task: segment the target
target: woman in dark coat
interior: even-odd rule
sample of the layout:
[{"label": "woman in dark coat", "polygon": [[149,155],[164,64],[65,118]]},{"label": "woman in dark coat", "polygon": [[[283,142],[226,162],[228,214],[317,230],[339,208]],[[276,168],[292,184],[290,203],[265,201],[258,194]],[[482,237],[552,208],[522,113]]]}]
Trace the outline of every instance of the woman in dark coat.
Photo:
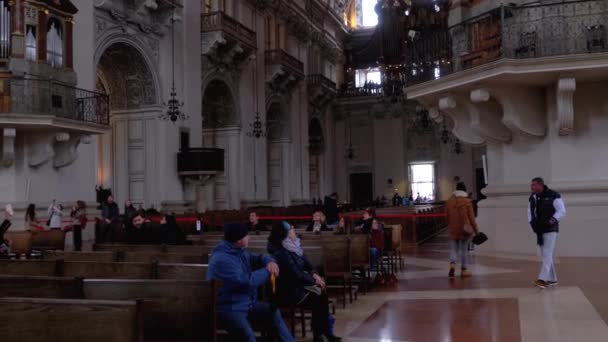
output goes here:
[{"label": "woman in dark coat", "polygon": [[277,293],[279,303],[285,305],[302,305],[312,308],[312,327],[315,341],[340,341],[340,338],[333,336],[329,324],[329,310],[328,299],[325,289],[326,285],[324,279],[318,275],[311,264],[305,256],[300,245],[300,239],[296,236],[294,228],[286,222],[274,224],[268,243],[268,252],[274,257],[278,264],[281,272],[277,282]]}]

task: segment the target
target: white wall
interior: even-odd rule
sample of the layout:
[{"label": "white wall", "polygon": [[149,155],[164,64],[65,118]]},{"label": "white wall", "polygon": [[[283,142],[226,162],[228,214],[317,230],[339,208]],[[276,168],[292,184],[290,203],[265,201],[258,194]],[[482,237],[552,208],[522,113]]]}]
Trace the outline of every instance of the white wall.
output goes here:
[{"label": "white wall", "polygon": [[527,254],[538,254],[534,236],[527,222],[526,213],[529,194],[529,183],[532,178],[538,176],[544,177],[548,185],[561,193],[569,213],[561,223],[557,254],[567,256],[607,256],[605,242],[608,237],[608,232],[605,228],[608,221],[608,183],[605,171],[608,167],[608,152],[605,147],[608,142],[608,138],[605,133],[608,128],[608,100],[603,94],[608,82],[598,83],[578,83],[574,100],[575,116],[574,133],[568,136],[558,136],[555,90],[552,86],[547,89],[547,135],[543,138],[533,138],[515,134],[511,144],[489,144],[487,149],[490,182],[487,191],[488,199],[480,203],[479,225],[490,235],[489,243],[480,250]]}]

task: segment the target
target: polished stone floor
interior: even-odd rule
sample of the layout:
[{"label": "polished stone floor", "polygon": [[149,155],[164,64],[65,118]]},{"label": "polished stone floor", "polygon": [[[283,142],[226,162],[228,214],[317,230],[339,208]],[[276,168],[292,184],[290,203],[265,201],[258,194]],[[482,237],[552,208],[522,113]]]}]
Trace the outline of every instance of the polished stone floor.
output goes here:
[{"label": "polished stone floor", "polygon": [[608,258],[559,258],[556,262],[560,285],[546,290],[536,289],[532,284],[538,273],[539,263],[538,258],[506,255],[495,255],[472,253],[472,278],[447,279],[447,241],[444,236],[439,238],[407,255],[405,269],[398,274],[399,281],[396,285],[377,288],[373,292],[360,296],[358,301],[337,312],[336,333],[346,341],[365,342],[369,341],[398,342],[402,341],[429,342],[467,342],[504,341],[508,342],[567,341],[583,342],[590,341],[608,341]]}]

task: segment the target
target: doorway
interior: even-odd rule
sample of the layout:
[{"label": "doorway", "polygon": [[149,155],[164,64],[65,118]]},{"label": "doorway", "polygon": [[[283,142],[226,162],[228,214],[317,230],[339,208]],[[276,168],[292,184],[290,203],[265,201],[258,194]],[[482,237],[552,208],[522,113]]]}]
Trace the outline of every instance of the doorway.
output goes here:
[{"label": "doorway", "polygon": [[366,207],[372,204],[373,198],[373,180],[372,173],[356,173],[350,175],[351,202],[353,206],[353,209],[357,209]]}]

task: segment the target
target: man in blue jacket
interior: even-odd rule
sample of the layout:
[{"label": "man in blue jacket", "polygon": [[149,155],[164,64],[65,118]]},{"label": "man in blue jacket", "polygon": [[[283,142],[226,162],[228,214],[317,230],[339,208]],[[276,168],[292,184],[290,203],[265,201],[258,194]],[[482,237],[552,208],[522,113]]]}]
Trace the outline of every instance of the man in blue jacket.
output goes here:
[{"label": "man in blue jacket", "polygon": [[227,330],[232,340],[253,342],[257,341],[249,321],[255,321],[267,326],[272,325],[277,331],[279,340],[285,342],[295,341],[284,322],[279,311],[272,307],[267,303],[257,302],[257,296],[258,288],[264,285],[268,280],[271,274],[278,276],[279,268],[275,261],[270,256],[253,254],[246,250],[249,240],[247,226],[237,223],[226,225],[224,229],[224,240],[213,250],[207,274],[207,279],[221,281],[217,299],[218,318],[221,326]]}]

